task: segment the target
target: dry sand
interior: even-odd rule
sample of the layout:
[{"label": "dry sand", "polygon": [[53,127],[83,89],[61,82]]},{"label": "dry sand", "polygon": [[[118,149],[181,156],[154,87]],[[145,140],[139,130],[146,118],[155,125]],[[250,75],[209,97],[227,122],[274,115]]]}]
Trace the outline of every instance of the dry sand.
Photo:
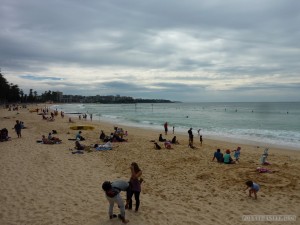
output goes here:
[{"label": "dry sand", "polygon": [[[67,117],[63,118],[57,116],[54,122],[48,122],[44,120],[36,113],[30,113],[28,109],[21,109],[17,112],[0,109],[0,128],[7,127],[11,141],[0,142],[0,225],[42,225],[47,224],[66,225],[105,225],[122,224],[118,219],[108,220],[108,203],[101,188],[102,182],[106,180],[124,179],[128,181],[130,174],[129,167],[132,161],[137,162],[143,171],[143,177],[145,181],[142,185],[140,212],[126,211],[126,217],[130,220],[129,224],[149,225],[180,224],[251,224],[242,221],[242,215],[294,215],[299,216],[300,208],[300,152],[283,149],[270,149],[268,160],[273,164],[267,167],[280,172],[260,174],[255,171],[259,164],[259,159],[264,149],[259,147],[204,139],[204,144],[200,146],[199,140],[195,134],[195,144],[197,148],[193,150],[187,147],[188,143],[188,134],[176,134],[180,144],[174,146],[173,150],[154,150],[152,140],[157,140],[160,131],[148,130],[122,126],[129,134],[127,143],[113,143],[114,148],[110,151],[102,151],[79,154],[71,154],[70,148],[74,148],[74,141],[67,140],[74,137],[77,131],[69,130],[70,125],[79,124],[91,124],[91,121],[80,121],[75,117],[75,123],[70,124]],[[242,147],[240,163],[235,165],[226,165],[211,161],[214,152],[217,148],[226,149],[235,149],[238,145]],[[93,131],[83,131],[83,136],[87,139],[84,143],[88,145],[102,142],[98,139],[101,128],[108,134],[117,124],[110,124],[97,121],[93,125],[97,128]],[[53,129],[58,131],[57,137],[63,140],[62,144],[48,145],[37,143],[36,140],[40,140],[42,134],[46,135]],[[248,197],[244,184],[249,178],[261,185],[257,200]],[[22,138],[18,138],[13,128],[16,119],[24,121],[27,128],[22,131]],[[250,222],[254,224],[300,224],[299,217],[293,222]],[[171,139],[173,135],[168,133],[167,138]],[[119,209],[115,207],[113,212],[118,213]]]}]

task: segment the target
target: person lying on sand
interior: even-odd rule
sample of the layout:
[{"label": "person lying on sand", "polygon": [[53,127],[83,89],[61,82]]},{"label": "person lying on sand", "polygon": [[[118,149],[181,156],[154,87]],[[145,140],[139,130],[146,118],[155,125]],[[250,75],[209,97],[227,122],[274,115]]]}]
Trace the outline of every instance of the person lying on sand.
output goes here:
[{"label": "person lying on sand", "polygon": [[257,167],[256,170],[257,172],[262,173],[269,173],[280,172],[277,170],[270,170],[266,168],[261,167]]},{"label": "person lying on sand", "polygon": [[55,144],[56,142],[52,140],[49,140],[49,139],[44,136],[46,135],[42,135],[42,143],[45,144]]},{"label": "person lying on sand", "polygon": [[97,151],[102,150],[112,150],[112,144],[109,140],[108,142],[102,145],[97,145],[99,144],[94,145],[94,146]]},{"label": "person lying on sand", "polygon": [[166,141],[165,143],[164,141],[164,147],[167,149],[172,149],[172,146],[170,141]]}]

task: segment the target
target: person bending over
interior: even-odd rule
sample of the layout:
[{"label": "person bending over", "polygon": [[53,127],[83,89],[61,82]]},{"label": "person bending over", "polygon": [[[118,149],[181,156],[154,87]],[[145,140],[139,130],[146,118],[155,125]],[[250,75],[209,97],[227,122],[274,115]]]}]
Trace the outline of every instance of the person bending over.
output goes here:
[{"label": "person bending over", "polygon": [[102,186],[103,191],[104,189],[105,195],[109,203],[109,211],[108,209],[109,218],[112,219],[116,217],[118,217],[114,214],[113,213],[113,208],[115,203],[117,203],[117,204],[120,209],[120,214],[117,216],[121,219],[123,223],[127,223],[130,221],[126,219],[125,218],[125,208],[123,200],[120,194],[121,191],[127,191],[128,187],[129,189],[129,183],[126,181],[118,180],[113,182],[107,181],[105,181],[102,185]]}]

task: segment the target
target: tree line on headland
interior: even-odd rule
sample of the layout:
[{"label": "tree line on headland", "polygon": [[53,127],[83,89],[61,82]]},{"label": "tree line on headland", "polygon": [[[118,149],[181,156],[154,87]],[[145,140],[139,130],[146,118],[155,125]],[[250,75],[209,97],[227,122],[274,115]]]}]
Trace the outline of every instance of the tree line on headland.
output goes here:
[{"label": "tree line on headland", "polygon": [[106,96],[102,96],[98,95],[94,96],[69,95],[63,95],[63,93],[58,91],[46,91],[39,96],[36,90],[30,89],[28,94],[25,94],[23,90],[19,88],[19,86],[15,84],[8,82],[5,78],[0,71],[0,104],[15,103],[35,103],[48,102],[73,103],[79,103],[77,102],[84,103],[172,103],[172,101],[163,99],[145,99],[139,98],[135,99],[131,97],[118,95],[114,96],[110,95]]}]

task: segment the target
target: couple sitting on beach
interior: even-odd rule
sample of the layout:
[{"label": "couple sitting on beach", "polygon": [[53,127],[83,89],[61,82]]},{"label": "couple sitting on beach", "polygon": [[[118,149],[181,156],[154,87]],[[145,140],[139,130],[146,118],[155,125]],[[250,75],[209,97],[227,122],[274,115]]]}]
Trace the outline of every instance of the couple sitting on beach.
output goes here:
[{"label": "couple sitting on beach", "polygon": [[160,134],[159,137],[159,142],[171,142],[173,144],[179,144],[179,143],[176,136],[173,137],[172,140],[167,141],[166,139],[162,137],[162,134]]},{"label": "couple sitting on beach", "polygon": [[42,134],[42,143],[45,144],[60,144],[62,141],[58,138],[54,137],[53,138],[51,133],[50,132],[47,139],[44,134],[43,136]]},{"label": "couple sitting on beach", "polygon": [[122,138],[123,134],[122,136],[117,135],[116,132],[110,134],[110,136],[106,136],[103,130],[101,130],[101,133],[99,138],[105,142],[109,142],[107,141],[114,142],[126,142],[129,140]]}]

